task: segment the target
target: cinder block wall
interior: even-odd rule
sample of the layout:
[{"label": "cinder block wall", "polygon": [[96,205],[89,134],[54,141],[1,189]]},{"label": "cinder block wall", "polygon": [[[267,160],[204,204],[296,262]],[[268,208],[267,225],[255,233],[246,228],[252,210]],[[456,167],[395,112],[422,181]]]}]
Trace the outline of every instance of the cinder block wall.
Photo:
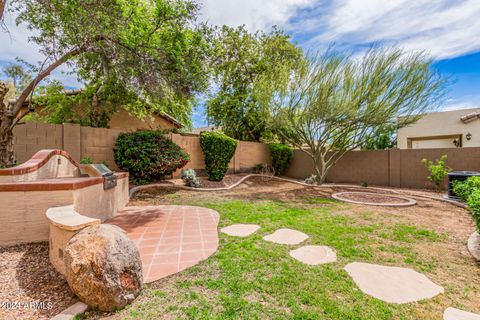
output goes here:
[{"label": "cinder block wall", "polygon": [[[68,152],[77,161],[89,156],[94,162],[106,162],[110,168],[117,169],[113,156],[113,148],[118,135],[124,130],[84,127],[74,124],[55,125],[29,122],[22,125],[16,126],[14,130],[14,145],[15,155],[18,163],[22,163],[28,160],[33,154],[42,149],[62,149]],[[270,163],[268,146],[262,143],[239,141],[236,152],[229,165],[231,172],[251,171],[258,163]],[[169,134],[169,137],[189,154],[191,159],[186,168],[193,168],[204,174],[205,165],[198,135]],[[179,176],[179,170],[173,176]]]},{"label": "cinder block wall", "polygon": [[[327,182],[360,184],[366,182],[371,185],[411,188],[432,188],[433,186],[427,179],[428,171],[421,163],[422,159],[436,160],[443,155],[447,155],[447,165],[454,170],[463,170],[480,171],[480,147],[472,148],[451,148],[429,149],[406,149],[355,151],[349,152],[332,167],[327,177]],[[311,159],[302,151],[296,150],[294,155],[293,162],[285,174],[291,178],[304,179],[313,174],[313,167]],[[444,187],[448,184],[445,178]]]}]

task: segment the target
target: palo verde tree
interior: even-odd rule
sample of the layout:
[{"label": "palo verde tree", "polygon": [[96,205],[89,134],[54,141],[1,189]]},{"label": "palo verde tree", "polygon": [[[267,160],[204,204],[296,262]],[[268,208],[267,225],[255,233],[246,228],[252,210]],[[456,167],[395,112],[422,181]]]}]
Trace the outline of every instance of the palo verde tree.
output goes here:
[{"label": "palo verde tree", "polygon": [[437,107],[444,96],[445,80],[431,69],[431,60],[422,53],[406,54],[400,50],[371,49],[362,59],[354,59],[350,56],[331,51],[307,60],[299,70],[291,79],[288,90],[280,95],[275,102],[274,124],[278,134],[291,144],[305,152],[312,159],[314,174],[314,182],[320,184],[324,182],[330,168],[347,152],[360,147],[388,123],[400,128],[417,121],[422,114]]},{"label": "palo verde tree", "polygon": [[214,89],[207,102],[207,117],[212,124],[220,126],[227,135],[239,140],[257,141],[269,135],[268,120],[270,116],[270,101],[275,92],[286,85],[291,71],[302,57],[301,50],[290,42],[289,36],[276,28],[270,33],[259,32],[249,33],[243,26],[236,28],[224,26],[215,30],[214,47],[212,62],[214,85]]},{"label": "palo verde tree", "polygon": [[[84,1],[78,0],[11,0],[8,8],[17,12],[17,24],[24,24],[36,34],[29,39],[37,44],[45,57],[33,79],[18,96],[13,105],[0,105],[0,165],[7,166],[14,164],[12,140],[12,129],[31,111],[32,106],[25,108],[25,102],[30,101],[37,85],[61,65],[68,64],[76,71],[82,70],[81,78],[91,81],[95,86],[97,97],[106,96],[106,82],[111,87],[119,86],[134,99],[127,99],[129,108],[139,113],[146,113],[156,108],[160,110],[170,101],[186,101],[196,92],[206,88],[208,75],[203,62],[207,53],[203,50],[207,45],[204,28],[194,25],[198,8],[196,3],[186,0],[134,0],[130,1],[112,0]],[[4,86],[0,86],[0,95],[5,93]],[[178,108],[189,107],[184,104],[178,104]]]}]

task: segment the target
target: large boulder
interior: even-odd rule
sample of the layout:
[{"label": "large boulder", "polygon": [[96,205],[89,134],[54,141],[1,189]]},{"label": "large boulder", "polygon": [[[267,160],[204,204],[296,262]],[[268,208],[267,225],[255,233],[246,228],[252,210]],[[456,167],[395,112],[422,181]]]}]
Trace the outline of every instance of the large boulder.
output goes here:
[{"label": "large boulder", "polygon": [[122,229],[116,226],[106,224],[102,224],[85,228],[72,238],[65,248],[64,255],[67,282],[76,295],[84,302],[93,308],[103,311],[110,311],[121,309],[134,300],[141,290],[142,284],[142,273],[140,256],[137,248]]}]

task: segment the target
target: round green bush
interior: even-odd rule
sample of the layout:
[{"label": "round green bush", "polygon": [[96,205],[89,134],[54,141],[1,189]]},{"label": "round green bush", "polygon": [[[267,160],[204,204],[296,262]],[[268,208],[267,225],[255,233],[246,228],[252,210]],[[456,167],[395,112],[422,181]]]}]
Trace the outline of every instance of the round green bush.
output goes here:
[{"label": "round green bush", "polygon": [[200,145],[204,155],[206,171],[210,181],[221,181],[224,177],[228,170],[228,165],[234,154],[237,146],[237,141],[220,132],[209,131],[200,133]]},{"label": "round green bush", "polygon": [[269,148],[272,165],[275,171],[275,175],[282,175],[288,168],[293,158],[293,149],[289,146],[282,144],[269,144]]},{"label": "round green bush", "polygon": [[162,133],[158,131],[145,131],[147,130],[130,133],[121,133],[118,137],[114,149],[114,159],[119,169],[129,171],[132,182],[139,184],[144,184],[159,180],[179,169],[184,167],[190,159],[189,155],[176,144],[169,139]]}]

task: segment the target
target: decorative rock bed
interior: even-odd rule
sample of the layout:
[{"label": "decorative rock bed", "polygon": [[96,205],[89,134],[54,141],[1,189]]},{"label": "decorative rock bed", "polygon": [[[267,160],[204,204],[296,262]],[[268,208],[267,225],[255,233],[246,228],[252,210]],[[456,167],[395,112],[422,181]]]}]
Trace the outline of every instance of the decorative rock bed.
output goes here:
[{"label": "decorative rock bed", "polygon": [[413,206],[417,203],[415,200],[405,197],[396,195],[375,193],[369,192],[340,192],[332,195],[333,198],[340,201],[358,204],[378,206],[401,207]]}]

